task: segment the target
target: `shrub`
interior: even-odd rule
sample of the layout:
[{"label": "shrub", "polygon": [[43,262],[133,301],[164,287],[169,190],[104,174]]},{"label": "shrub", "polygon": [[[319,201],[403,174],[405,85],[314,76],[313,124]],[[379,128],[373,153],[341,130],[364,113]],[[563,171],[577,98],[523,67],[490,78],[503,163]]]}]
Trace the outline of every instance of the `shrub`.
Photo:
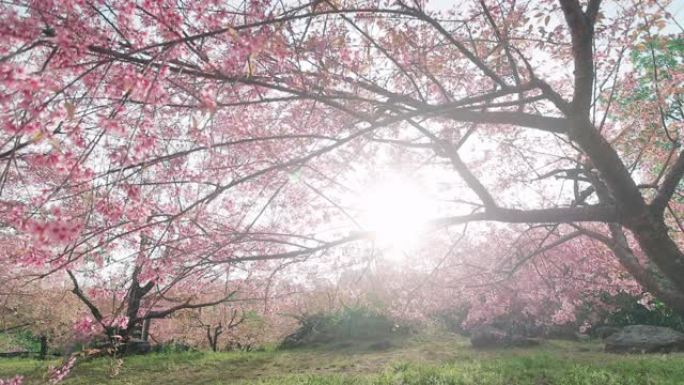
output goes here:
[{"label": "shrub", "polygon": [[364,307],[346,307],[339,311],[331,313],[319,313],[305,316],[298,319],[300,326],[296,331],[285,338],[280,347],[289,348],[310,345],[314,345],[338,341],[361,340],[370,340],[374,341],[388,338],[398,334],[404,334],[409,331],[408,327],[400,326],[384,314]]},{"label": "shrub", "polygon": [[12,332],[0,332],[0,351],[4,352],[17,351],[30,351],[35,352],[40,349],[40,337],[35,335],[29,330],[17,330]]},{"label": "shrub", "polygon": [[469,336],[469,331],[463,326],[468,314],[469,307],[466,305],[462,305],[454,308],[442,310],[433,314],[431,318],[435,320],[440,326],[444,327],[447,331],[465,336]]},{"label": "shrub", "polygon": [[623,294],[610,298],[609,301],[619,309],[606,317],[606,324],[617,326],[623,326],[639,324],[669,327],[679,331],[684,332],[684,318],[660,301],[655,298],[647,307],[637,302],[639,298],[629,295]]}]

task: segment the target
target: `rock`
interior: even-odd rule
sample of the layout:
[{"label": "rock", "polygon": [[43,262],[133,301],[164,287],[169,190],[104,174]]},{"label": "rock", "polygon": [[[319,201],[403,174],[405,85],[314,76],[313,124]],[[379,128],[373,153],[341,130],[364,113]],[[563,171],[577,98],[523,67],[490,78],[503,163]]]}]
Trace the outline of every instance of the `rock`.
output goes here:
[{"label": "rock", "polygon": [[151,346],[149,342],[141,339],[132,338],[125,343],[124,348],[125,355],[144,354],[151,352]]},{"label": "rock", "polygon": [[483,326],[472,331],[471,334],[470,341],[473,347],[478,348],[484,348],[503,347],[508,345],[509,338],[506,332],[500,329],[490,326]]},{"label": "rock", "polygon": [[669,328],[656,326],[644,325],[631,325],[624,328],[605,339],[605,351],[615,353],[665,353],[677,351],[684,351],[684,334]]},{"label": "rock", "polygon": [[471,331],[470,339],[472,346],[476,348],[518,347],[526,347],[537,346],[541,343],[540,339],[527,337],[519,335],[511,335],[505,331],[492,326],[484,326]]},{"label": "rock", "polygon": [[387,350],[393,347],[393,345],[391,341],[387,340],[382,340],[369,345],[369,349],[371,350],[380,351]]},{"label": "rock", "polygon": [[553,325],[546,330],[545,337],[549,339],[559,339],[564,340],[577,341],[578,339],[577,327],[573,325]]},{"label": "rock", "polygon": [[614,334],[620,331],[621,329],[620,327],[612,326],[599,326],[591,330],[591,334],[596,337],[603,339],[605,339]]}]

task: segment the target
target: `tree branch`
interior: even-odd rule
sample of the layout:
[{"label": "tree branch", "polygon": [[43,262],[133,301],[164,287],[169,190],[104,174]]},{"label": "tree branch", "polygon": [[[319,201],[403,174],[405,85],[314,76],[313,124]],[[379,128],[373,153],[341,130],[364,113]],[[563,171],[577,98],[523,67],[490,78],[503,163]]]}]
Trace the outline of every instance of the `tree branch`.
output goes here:
[{"label": "tree branch", "polygon": [[548,132],[554,133],[567,134],[569,130],[569,124],[568,119],[551,117],[518,112],[498,111],[475,111],[467,109],[454,109],[441,112],[440,115],[445,115],[457,121],[490,124],[501,124],[533,128]]},{"label": "tree branch", "polygon": [[408,122],[435,143],[438,148],[436,149],[439,156],[440,149],[450,160],[460,177],[465,181],[468,186],[479,198],[485,207],[494,208],[497,206],[493,197],[487,189],[471,171],[459,155],[456,147],[451,143],[440,139],[426,128],[412,120],[408,120]]},{"label": "tree branch", "polygon": [[[575,112],[588,116],[590,109],[593,90],[594,73],[593,66],[593,26],[583,11],[578,0],[560,0],[561,7],[563,11],[566,21],[571,33],[572,43],[572,51],[574,59],[574,64],[575,86],[572,105]],[[594,12],[599,12],[597,7]],[[593,6],[598,7],[599,3]]]},{"label": "tree branch", "polygon": [[[472,222],[485,221],[512,223],[560,223],[583,222],[616,222],[619,216],[616,207],[604,205],[606,206],[592,206],[557,208],[524,210],[493,207],[484,212],[480,212],[461,216],[453,216],[434,219],[424,224],[428,230]],[[365,239],[372,239],[376,233],[370,231],[360,231],[334,241],[326,242],[321,245],[282,253],[232,257],[224,260],[207,261],[208,264],[234,263],[294,258],[308,255],[344,244]]]},{"label": "tree branch", "polygon": [[587,6],[585,13],[586,16],[592,26],[595,24],[598,15],[602,0],[590,0]]},{"label": "tree branch", "polygon": [[615,223],[609,223],[609,226],[612,238],[588,229],[580,228],[578,229],[588,236],[599,241],[613,251],[622,265],[646,290],[665,301],[680,312],[684,311],[684,295],[665,286],[663,281],[655,274],[639,263],[637,258],[629,247],[628,242],[620,225]]},{"label": "tree branch", "polygon": [[510,223],[560,223],[583,222],[614,222],[618,220],[619,216],[616,206],[590,206],[559,208],[537,209],[525,210],[501,208],[489,209],[483,212],[460,216],[446,217],[432,221],[431,225],[437,227],[479,221],[492,221]]},{"label": "tree branch", "polygon": [[408,8],[414,12],[415,16],[425,21],[431,25],[452,44],[469,60],[483,72],[486,76],[490,78],[498,85],[502,88],[505,89],[509,87],[503,79],[494,71],[480,58],[479,58],[474,54],[462,43],[456,39],[436,20],[424,12],[420,10],[412,8]]},{"label": "tree branch", "polygon": [[675,162],[670,170],[666,175],[651,204],[650,203],[651,209],[656,215],[662,215],[668,203],[684,175],[684,149],[679,154],[678,158]]},{"label": "tree branch", "polygon": [[194,304],[187,302],[164,310],[158,311],[153,311],[149,312],[145,315],[139,318],[139,320],[154,319],[164,318],[169,315],[177,311],[185,309],[195,309],[214,306],[230,301],[237,292],[238,291],[233,291],[225,297],[217,301]]},{"label": "tree branch", "polygon": [[81,290],[75,277],[71,271],[67,269],[67,273],[71,279],[74,285],[72,292],[90,309],[91,313],[100,324],[102,324],[103,317],[101,313],[97,307],[89,300]]}]

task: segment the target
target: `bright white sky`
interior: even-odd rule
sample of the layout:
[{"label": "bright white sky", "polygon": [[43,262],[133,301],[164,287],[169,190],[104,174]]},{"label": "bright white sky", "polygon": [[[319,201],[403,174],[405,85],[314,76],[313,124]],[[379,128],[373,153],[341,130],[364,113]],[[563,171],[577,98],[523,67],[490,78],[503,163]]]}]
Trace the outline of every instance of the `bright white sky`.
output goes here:
[{"label": "bright white sky", "polygon": [[[457,4],[458,4],[459,0],[428,0],[428,6],[434,9],[447,9]],[[668,9],[676,18],[678,14],[681,18],[683,16],[682,12],[684,12],[684,0],[673,0],[668,8]],[[605,2],[606,6],[610,6],[610,2]],[[667,2],[661,0],[662,4],[663,3]]]},{"label": "bright white sky", "polygon": [[[684,0],[672,0],[667,9],[673,16],[673,17],[680,25],[684,23]],[[428,0],[428,8],[439,10],[446,10],[451,8],[458,4],[460,0]],[[671,23],[665,30],[666,33],[676,33],[681,32],[677,26]],[[610,8],[615,6],[613,1],[604,1],[604,7]],[[668,0],[661,0],[661,3],[666,3]]]}]

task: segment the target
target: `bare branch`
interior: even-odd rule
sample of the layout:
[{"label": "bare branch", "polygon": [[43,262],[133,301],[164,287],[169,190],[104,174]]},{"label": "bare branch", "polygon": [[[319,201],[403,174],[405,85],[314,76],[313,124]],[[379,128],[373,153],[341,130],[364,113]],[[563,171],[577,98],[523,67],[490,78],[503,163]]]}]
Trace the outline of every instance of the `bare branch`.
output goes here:
[{"label": "bare branch", "polygon": [[651,204],[651,210],[657,215],[662,215],[668,203],[684,175],[684,150],[681,150],[677,159],[670,170],[666,175]]},{"label": "bare branch", "polygon": [[194,304],[187,302],[164,310],[158,311],[153,311],[149,312],[145,315],[139,318],[139,320],[154,319],[164,318],[171,314],[180,310],[187,309],[195,309],[214,306],[227,302],[232,300],[237,291],[233,291],[225,297],[216,301],[202,303],[198,303]]},{"label": "bare branch", "polygon": [[618,212],[616,208],[612,206],[596,206],[573,207],[523,210],[516,209],[498,208],[468,215],[449,217],[436,220],[431,222],[433,226],[447,226],[451,225],[477,221],[492,221],[510,223],[560,223],[583,222],[615,222],[618,218]]},{"label": "bare branch", "polygon": [[74,285],[72,292],[88,307],[92,314],[98,322],[102,324],[103,317],[101,313],[97,307],[89,300],[81,290],[75,277],[73,273],[69,270],[67,270],[67,273],[71,279]]}]

